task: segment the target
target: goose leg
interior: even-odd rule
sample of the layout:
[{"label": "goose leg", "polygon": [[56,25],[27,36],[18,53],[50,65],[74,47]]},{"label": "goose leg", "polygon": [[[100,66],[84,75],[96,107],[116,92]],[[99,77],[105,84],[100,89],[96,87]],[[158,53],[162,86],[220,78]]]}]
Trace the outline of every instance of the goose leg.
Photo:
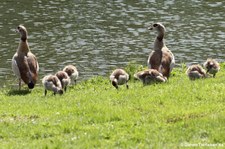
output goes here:
[{"label": "goose leg", "polygon": [[44,93],[46,97],[47,94],[47,90],[46,89]]},{"label": "goose leg", "polygon": [[21,77],[19,80],[19,90],[21,90]]},{"label": "goose leg", "polygon": [[64,89],[65,93],[67,91],[67,87],[65,87]]},{"label": "goose leg", "polygon": [[127,83],[126,84],[126,88],[129,89],[129,87]]}]

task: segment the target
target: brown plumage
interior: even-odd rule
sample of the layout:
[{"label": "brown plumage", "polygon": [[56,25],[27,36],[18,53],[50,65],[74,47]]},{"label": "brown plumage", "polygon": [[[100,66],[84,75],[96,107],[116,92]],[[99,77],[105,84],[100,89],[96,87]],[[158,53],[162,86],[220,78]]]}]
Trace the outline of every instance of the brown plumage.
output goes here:
[{"label": "brown plumage", "polygon": [[216,74],[220,69],[220,66],[218,62],[215,60],[211,58],[208,58],[204,64],[203,64],[206,69],[207,69],[207,73],[209,73],[213,75],[214,78]]},{"label": "brown plumage", "polygon": [[110,76],[110,80],[111,80],[113,86],[117,89],[118,89],[118,85],[121,85],[126,84],[127,89],[129,88],[128,84],[129,76],[123,69],[115,69]]},{"label": "brown plumage", "polygon": [[61,85],[65,92],[66,92],[67,88],[67,87],[70,83],[70,79],[67,73],[63,71],[58,71],[55,75],[57,76],[61,83]]},{"label": "brown plumage", "polygon": [[186,73],[191,81],[192,80],[203,78],[206,78],[207,76],[206,75],[206,71],[202,68],[203,67],[197,64],[193,65],[192,65],[189,67],[188,68],[186,72]]},{"label": "brown plumage", "polygon": [[64,67],[63,71],[65,71],[67,73],[71,80],[71,84],[72,83],[76,84],[76,82],[78,78],[79,74],[77,68],[75,66],[71,65],[68,65]]},{"label": "brown plumage", "polygon": [[149,27],[149,30],[156,30],[158,34],[157,35],[156,40],[155,38],[153,50],[150,54],[147,62],[148,64],[149,69],[155,69],[163,74],[163,76],[169,77],[172,70],[175,64],[175,59],[173,53],[167,48],[165,43],[164,43],[165,27],[160,23],[156,23]]},{"label": "brown plumage", "polygon": [[150,69],[142,71],[141,71],[135,74],[134,75],[135,78],[138,79],[143,82],[144,85],[149,84],[160,82],[166,82],[167,80],[168,79],[161,74],[161,73],[154,69]]},{"label": "brown plumage", "polygon": [[46,76],[42,79],[42,83],[45,89],[45,97],[47,93],[47,90],[53,91],[55,96],[56,93],[61,94],[63,94],[63,92],[62,88],[61,83],[57,76],[53,75],[48,75]]},{"label": "brown plumage", "polygon": [[27,40],[27,35],[28,35],[27,31],[25,27],[21,25],[20,24],[17,28],[17,32],[21,33],[20,34],[20,38],[21,38],[17,51],[14,55],[12,59],[12,67],[13,71],[19,80],[19,89],[21,89],[21,80],[26,84],[28,85],[29,89],[33,89],[37,81],[38,77],[39,66],[38,63],[37,59],[33,53],[31,53]]}]

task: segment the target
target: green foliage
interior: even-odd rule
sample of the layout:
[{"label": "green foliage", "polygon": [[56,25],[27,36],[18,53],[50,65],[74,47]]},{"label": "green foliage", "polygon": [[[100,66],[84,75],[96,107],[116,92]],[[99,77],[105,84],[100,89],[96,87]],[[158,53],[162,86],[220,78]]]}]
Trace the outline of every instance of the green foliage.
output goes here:
[{"label": "green foliage", "polygon": [[220,64],[221,69],[225,69],[225,62],[221,63]]},{"label": "green foliage", "polygon": [[147,67],[145,68],[141,65],[136,64],[136,62],[131,62],[125,67],[125,71],[129,74],[131,80],[135,80],[134,79],[133,75],[136,73],[145,69],[147,69]]},{"label": "green foliage", "polygon": [[[223,65],[220,72],[213,78],[202,79],[194,81],[190,81],[185,73],[185,64],[181,67],[174,69],[170,79],[167,83],[143,86],[141,82],[129,82],[129,90],[124,86],[119,86],[119,91],[114,88],[107,77],[98,76],[69,87],[67,92],[61,96],[59,95],[53,95],[49,92],[46,97],[43,94],[43,87],[37,87],[31,91],[26,90],[20,91],[13,89],[5,88],[0,90],[0,142],[1,148],[181,148],[186,145],[197,144],[225,145],[225,138],[224,134],[225,128],[225,107],[224,109],[225,96],[224,91],[225,73]],[[132,77],[134,73],[145,68],[135,64],[129,64],[125,69]]]}]

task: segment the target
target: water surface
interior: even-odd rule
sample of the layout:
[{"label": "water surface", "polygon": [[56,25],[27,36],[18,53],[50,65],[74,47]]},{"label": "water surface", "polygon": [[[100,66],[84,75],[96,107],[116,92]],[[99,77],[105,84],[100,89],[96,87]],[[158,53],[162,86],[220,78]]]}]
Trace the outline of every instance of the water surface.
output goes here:
[{"label": "water surface", "polygon": [[155,36],[155,32],[148,31],[147,28],[151,23],[160,22],[164,24],[167,30],[165,40],[168,48],[174,53],[177,64],[184,63],[202,63],[209,57],[215,58],[220,62],[224,61],[225,53],[225,21],[224,17],[225,1],[208,1],[198,0],[182,1],[168,0],[164,1],[146,0],[135,1],[119,0],[114,1],[104,0],[99,1],[67,0],[56,0],[52,1],[40,0],[35,1],[25,0],[16,2],[12,0],[2,0],[0,7],[0,28],[1,32],[0,37],[0,88],[6,84],[15,83],[15,77],[12,73],[11,66],[11,59],[17,49],[19,41],[19,36],[14,30],[20,23],[26,26],[29,33],[28,41],[32,52],[37,56],[40,67],[40,79],[46,74],[53,73],[62,69],[66,64],[75,64],[80,72],[80,80],[84,79],[97,75],[102,75],[107,76],[115,67],[125,67],[130,61],[135,61],[139,64],[146,65],[147,59],[152,47]]}]

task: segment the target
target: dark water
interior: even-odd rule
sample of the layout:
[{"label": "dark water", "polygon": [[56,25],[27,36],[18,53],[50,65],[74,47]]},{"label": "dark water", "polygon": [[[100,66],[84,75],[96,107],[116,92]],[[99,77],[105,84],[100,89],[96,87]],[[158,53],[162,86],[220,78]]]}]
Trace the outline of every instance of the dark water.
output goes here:
[{"label": "dark water", "polygon": [[139,64],[145,65],[155,37],[155,32],[148,32],[147,27],[154,22],[160,22],[164,24],[167,30],[165,40],[167,45],[175,55],[177,64],[184,63],[201,63],[209,57],[213,57],[221,62],[225,60],[225,1],[201,0],[180,1],[170,0],[163,1],[147,0],[133,1],[119,0],[115,1],[103,0],[96,1],[70,0],[56,0],[52,1],[40,0],[35,1],[25,0],[18,1],[10,0],[2,0],[0,7],[0,28],[1,32],[0,37],[0,88],[6,84],[15,83],[15,78],[12,73],[11,66],[11,59],[17,49],[19,41],[19,35],[13,31],[20,23],[26,26],[29,33],[28,41],[32,52],[38,57],[40,68],[40,80],[45,74],[54,73],[68,64],[75,64],[80,72],[80,80],[88,78],[94,75],[107,75],[113,69],[117,67],[125,67],[130,61],[135,61]]}]

